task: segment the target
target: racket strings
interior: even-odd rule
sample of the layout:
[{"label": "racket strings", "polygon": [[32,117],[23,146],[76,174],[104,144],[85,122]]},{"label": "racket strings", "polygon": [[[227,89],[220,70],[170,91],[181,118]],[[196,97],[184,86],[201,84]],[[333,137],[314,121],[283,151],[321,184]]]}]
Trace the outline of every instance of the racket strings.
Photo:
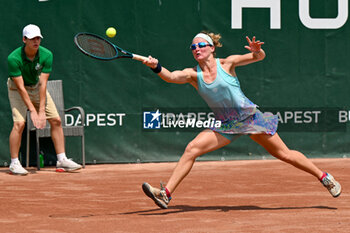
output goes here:
[{"label": "racket strings", "polygon": [[114,46],[113,46],[109,43],[106,41],[90,35],[84,34],[80,34],[76,39],[77,43],[82,50],[86,53],[93,56],[104,58],[112,58],[116,56],[117,55],[117,51]]}]

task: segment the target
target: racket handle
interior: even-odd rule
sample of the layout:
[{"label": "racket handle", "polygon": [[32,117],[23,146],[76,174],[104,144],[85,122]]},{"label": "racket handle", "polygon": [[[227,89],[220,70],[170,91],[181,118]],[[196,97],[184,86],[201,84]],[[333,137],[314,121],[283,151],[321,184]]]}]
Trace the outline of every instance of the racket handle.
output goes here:
[{"label": "racket handle", "polygon": [[132,59],[137,60],[142,62],[148,60],[148,58],[140,55],[134,54],[133,55]]}]

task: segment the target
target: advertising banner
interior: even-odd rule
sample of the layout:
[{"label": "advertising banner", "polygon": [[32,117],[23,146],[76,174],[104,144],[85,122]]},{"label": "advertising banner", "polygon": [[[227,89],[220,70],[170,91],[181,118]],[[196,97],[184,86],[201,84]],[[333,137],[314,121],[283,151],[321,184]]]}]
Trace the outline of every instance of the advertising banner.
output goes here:
[{"label": "advertising banner", "polygon": [[[197,66],[189,47],[194,36],[203,30],[221,34],[223,47],[216,49],[216,56],[221,59],[231,55],[248,53],[246,36],[262,41],[266,57],[263,61],[245,66],[237,67],[236,71],[242,91],[263,112],[270,112],[278,116],[278,134],[290,148],[299,150],[309,157],[348,157],[350,152],[348,125],[350,120],[350,68],[348,58],[350,51],[349,0],[343,0],[194,0],[101,0],[39,0],[17,1],[1,0],[0,20],[3,24],[0,34],[1,47],[0,72],[2,79],[1,92],[3,96],[0,102],[2,121],[0,147],[0,166],[6,165],[10,159],[8,138],[13,126],[6,85],[8,76],[7,59],[8,54],[22,45],[22,28],[30,23],[38,25],[41,29],[43,37],[41,45],[53,52],[54,58],[50,79],[63,81],[65,107],[80,106],[85,109],[86,163],[125,163],[177,161],[190,141],[202,130],[217,126],[217,122],[208,106],[190,84],[174,84],[165,82],[139,61],[125,58],[109,61],[96,60],[81,53],[74,44],[73,39],[78,32],[89,32],[102,36],[125,50],[145,56],[152,56],[158,59],[161,65],[171,71]],[[228,146],[203,156],[198,160],[262,159],[267,157],[267,152],[246,135],[238,137]],[[67,155],[77,161],[81,160],[79,139],[66,138]],[[81,121],[81,116],[76,113],[66,114],[67,125],[75,125]],[[108,38],[105,33],[108,27],[116,28],[116,37]],[[46,154],[54,153],[51,144],[44,142],[42,148]],[[25,153],[25,144],[22,144],[21,153]],[[35,157],[35,151],[31,151],[31,158]]]}]

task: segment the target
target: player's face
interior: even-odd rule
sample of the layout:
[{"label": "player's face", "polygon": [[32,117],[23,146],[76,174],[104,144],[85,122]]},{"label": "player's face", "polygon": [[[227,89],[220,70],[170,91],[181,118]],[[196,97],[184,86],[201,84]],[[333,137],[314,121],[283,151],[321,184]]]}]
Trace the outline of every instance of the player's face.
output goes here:
[{"label": "player's face", "polygon": [[23,38],[23,42],[25,43],[27,48],[31,50],[38,50],[39,47],[41,42],[41,38],[39,37],[35,37],[31,39],[25,38]]},{"label": "player's face", "polygon": [[192,41],[191,50],[192,48],[192,53],[195,59],[198,61],[206,59],[214,52],[215,48],[214,46],[209,46],[209,44],[205,39],[201,38],[196,38]]}]

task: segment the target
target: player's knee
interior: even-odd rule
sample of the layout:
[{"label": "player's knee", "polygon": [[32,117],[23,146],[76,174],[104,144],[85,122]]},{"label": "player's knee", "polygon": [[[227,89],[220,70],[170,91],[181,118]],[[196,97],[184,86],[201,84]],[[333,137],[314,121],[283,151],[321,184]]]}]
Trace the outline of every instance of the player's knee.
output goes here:
[{"label": "player's knee", "polygon": [[51,126],[56,127],[60,127],[62,123],[61,120],[61,118],[59,117],[55,118],[53,118],[49,120],[49,121],[51,125]]},{"label": "player's knee", "polygon": [[13,129],[18,132],[21,133],[22,133],[25,127],[25,122],[19,121],[21,122],[14,122]]},{"label": "player's knee", "polygon": [[198,151],[199,151],[195,144],[196,143],[190,142],[186,147],[184,155],[185,156],[190,159],[196,159],[194,158],[198,157]]}]

